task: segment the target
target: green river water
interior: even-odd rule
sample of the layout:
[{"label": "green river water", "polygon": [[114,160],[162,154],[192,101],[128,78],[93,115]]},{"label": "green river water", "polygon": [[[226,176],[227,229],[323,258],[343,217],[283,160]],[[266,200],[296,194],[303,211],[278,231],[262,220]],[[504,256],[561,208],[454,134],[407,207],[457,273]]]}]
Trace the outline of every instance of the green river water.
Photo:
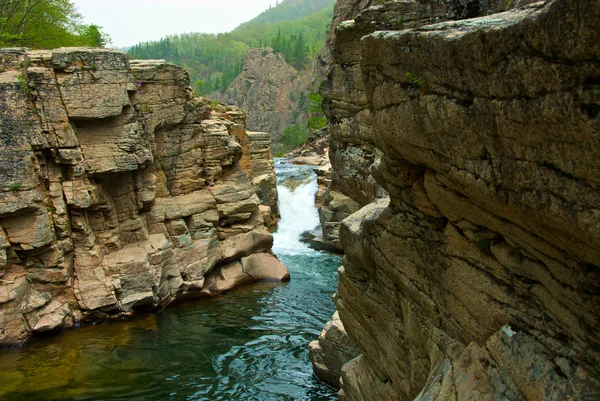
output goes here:
[{"label": "green river water", "polygon": [[[335,400],[335,390],[325,385],[313,376],[308,354],[308,343],[316,338],[334,310],[332,295],[336,288],[339,257],[309,249],[297,240],[302,231],[314,228],[319,221],[312,205],[316,184],[313,176],[291,191],[287,186],[279,186],[282,220],[275,236],[275,252],[290,271],[292,281],[282,284],[259,284],[241,288],[214,299],[182,303],[168,308],[159,313],[124,322],[115,322],[72,329],[33,342],[23,349],[0,350],[0,400],[12,401],[59,400]],[[280,182],[292,179],[304,179],[311,174],[309,167],[291,166],[279,160],[277,169]]]}]

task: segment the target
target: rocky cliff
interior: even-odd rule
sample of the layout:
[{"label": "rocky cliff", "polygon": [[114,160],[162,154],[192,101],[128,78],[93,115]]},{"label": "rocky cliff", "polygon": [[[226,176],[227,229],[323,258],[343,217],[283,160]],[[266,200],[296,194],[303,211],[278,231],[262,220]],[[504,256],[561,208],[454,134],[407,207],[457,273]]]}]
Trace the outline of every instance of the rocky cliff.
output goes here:
[{"label": "rocky cliff", "polygon": [[306,124],[307,114],[308,95],[313,91],[313,86],[317,78],[311,69],[298,70],[286,63],[283,55],[275,53],[270,49],[250,48],[245,56],[243,71],[229,86],[223,95],[218,96],[219,100],[227,104],[236,105],[246,113],[248,128],[252,130],[265,131],[273,134],[275,139],[288,127],[298,124]]},{"label": "rocky cliff", "polygon": [[[600,299],[600,163],[600,1],[552,0],[520,7],[524,3],[394,1],[364,9],[337,26],[332,51],[334,63],[324,89],[332,139],[330,154],[338,181],[355,200],[374,192],[365,188],[374,179],[390,196],[370,203],[341,223],[340,238],[345,254],[336,301],[340,321],[333,321],[312,348],[316,372],[334,383],[341,372],[340,400],[593,400],[600,395],[600,315],[597,309]],[[340,149],[373,149],[356,173],[340,162]],[[344,356],[338,344],[354,343],[355,352]],[[355,2],[339,0],[336,7],[350,9]],[[367,158],[374,160],[366,177]],[[512,10],[495,14],[509,5]]]},{"label": "rocky cliff", "polygon": [[[259,197],[240,162],[246,154],[246,168],[253,176],[266,209],[276,204],[272,190],[274,176],[264,136],[243,131],[243,114],[220,107],[211,112],[208,100],[192,97],[187,72],[162,61],[128,61],[124,53],[107,50],[67,48],[52,51],[0,50],[0,138],[2,145],[0,153],[0,296],[0,346],[23,342],[30,334],[70,326],[76,323],[122,316],[140,308],[156,308],[187,296],[210,296],[247,282],[265,279],[280,280],[289,277],[284,266],[270,253],[273,239],[263,222]],[[238,138],[249,138],[250,144],[241,144]]]},{"label": "rocky cliff", "polygon": [[279,217],[277,184],[273,158],[270,150],[271,142],[270,133],[246,131],[244,128],[246,124],[246,116],[242,111],[221,105],[217,108],[221,113],[225,113],[224,118],[234,122],[229,130],[235,137],[242,147],[242,155],[240,161],[240,166],[248,175],[252,182],[260,203],[259,207],[266,227],[273,231],[276,227]]},{"label": "rocky cliff", "polygon": [[[329,189],[325,192],[323,205],[318,209],[321,226],[323,243],[342,252],[342,246],[339,238],[341,221],[375,199],[387,195],[370,175],[369,168],[382,153],[375,147],[371,124],[371,114],[367,102],[360,65],[360,33],[344,35],[348,32],[340,28],[350,23],[361,10],[380,3],[376,0],[354,0],[352,1],[338,1],[335,7],[333,21],[324,47],[319,56],[323,65],[330,64],[327,78],[321,86],[321,93],[324,97],[323,108],[329,121],[328,128],[330,139],[329,157],[333,168]],[[361,26],[362,33],[372,32],[377,28],[372,18]]]}]

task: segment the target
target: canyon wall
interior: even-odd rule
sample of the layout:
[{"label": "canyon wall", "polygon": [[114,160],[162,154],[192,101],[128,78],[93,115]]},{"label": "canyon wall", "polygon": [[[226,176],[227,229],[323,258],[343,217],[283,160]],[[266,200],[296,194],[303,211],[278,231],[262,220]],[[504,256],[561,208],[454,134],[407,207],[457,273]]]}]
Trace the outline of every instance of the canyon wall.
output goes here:
[{"label": "canyon wall", "polygon": [[[240,284],[260,280],[282,280],[289,277],[286,269],[270,252],[273,240],[263,221],[277,205],[273,166],[264,134],[244,132],[243,113],[220,106],[211,111],[210,100],[193,97],[185,70],[161,61],[128,61],[124,53],[110,50],[67,48],[50,51],[30,51],[26,49],[0,49],[0,140],[2,144],[0,155],[0,305],[0,346],[24,342],[31,334],[74,325],[78,322],[108,319],[127,315],[139,308],[156,308],[188,296],[213,296]],[[253,177],[259,197],[248,174]]]},{"label": "canyon wall", "polygon": [[[318,209],[322,233],[322,241],[332,248],[342,251],[342,246],[339,238],[341,221],[375,199],[386,195],[384,190],[375,182],[369,171],[370,167],[380,155],[380,151],[375,147],[371,126],[371,114],[367,106],[366,94],[361,76],[360,57],[360,34],[345,35],[341,24],[354,19],[361,10],[380,3],[376,0],[354,0],[350,1],[337,1],[333,18],[324,48],[319,55],[319,59],[330,65],[327,78],[321,85],[320,92],[324,98],[323,108],[328,120],[328,130],[330,138],[329,158],[332,165],[331,184],[324,194],[323,205]],[[376,26],[369,21],[361,28],[369,33],[375,30]]]},{"label": "canyon wall", "polygon": [[299,71],[287,63],[283,55],[276,53],[269,49],[250,48],[245,56],[243,71],[229,86],[225,92],[216,97],[224,103],[235,105],[244,111],[247,117],[247,125],[249,129],[269,132],[273,134],[275,139],[288,127],[298,124],[306,125],[308,108],[308,97],[312,90],[317,77],[310,68]]},{"label": "canyon wall", "polygon": [[[338,185],[364,207],[343,221],[339,237],[345,253],[336,300],[339,315],[311,347],[316,373],[341,387],[340,400],[593,400],[600,395],[600,314],[597,309],[600,299],[600,21],[600,0],[554,0],[538,3],[395,1],[360,10],[367,2],[339,0],[335,9],[356,11],[336,27],[331,51],[334,63],[323,89],[331,134],[330,154]],[[346,149],[365,147],[372,153],[352,172],[342,160]],[[374,198],[372,178],[390,197]],[[348,342],[357,349],[344,355],[344,351]]]}]

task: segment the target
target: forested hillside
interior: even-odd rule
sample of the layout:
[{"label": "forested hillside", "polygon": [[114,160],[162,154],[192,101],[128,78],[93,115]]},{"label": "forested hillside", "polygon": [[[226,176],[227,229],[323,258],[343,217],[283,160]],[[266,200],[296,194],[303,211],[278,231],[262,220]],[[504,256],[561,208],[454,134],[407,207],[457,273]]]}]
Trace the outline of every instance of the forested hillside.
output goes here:
[{"label": "forested hillside", "polygon": [[224,90],[242,70],[244,57],[249,47],[265,48],[270,46],[276,52],[284,55],[287,62],[298,69],[305,68],[317,54],[323,43],[331,19],[335,0],[284,0],[252,20],[241,25],[231,32],[220,34],[192,33],[168,36],[158,41],[141,43],[129,49],[129,53],[132,58],[162,58],[185,68],[190,74],[191,79],[201,95]]},{"label": "forested hillside", "polygon": [[107,35],[102,32],[100,27],[93,24],[89,25],[83,24],[81,16],[72,2],[68,0],[0,0],[0,47],[23,47],[48,49],[67,46],[86,46],[101,47],[110,41]]},{"label": "forested hillside", "polygon": [[285,0],[283,1],[276,1],[276,6],[265,11],[255,18],[248,22],[242,23],[235,31],[245,28],[248,25],[266,23],[270,23],[295,20],[311,15],[331,6],[336,2],[331,0],[312,0],[308,1],[304,0],[296,1],[298,0]]}]

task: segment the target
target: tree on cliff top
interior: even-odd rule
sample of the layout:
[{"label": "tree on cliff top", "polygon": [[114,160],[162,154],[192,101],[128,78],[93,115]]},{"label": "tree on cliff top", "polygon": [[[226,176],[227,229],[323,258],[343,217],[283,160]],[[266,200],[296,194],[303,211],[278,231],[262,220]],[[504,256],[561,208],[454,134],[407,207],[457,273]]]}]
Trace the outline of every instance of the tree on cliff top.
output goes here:
[{"label": "tree on cliff top", "polygon": [[75,6],[70,0],[1,0],[0,5],[0,47],[17,46],[23,46],[33,48],[52,48],[64,46],[89,46],[100,47],[111,41],[109,37],[101,31],[101,27],[94,25],[87,25],[82,23],[82,18]]}]

